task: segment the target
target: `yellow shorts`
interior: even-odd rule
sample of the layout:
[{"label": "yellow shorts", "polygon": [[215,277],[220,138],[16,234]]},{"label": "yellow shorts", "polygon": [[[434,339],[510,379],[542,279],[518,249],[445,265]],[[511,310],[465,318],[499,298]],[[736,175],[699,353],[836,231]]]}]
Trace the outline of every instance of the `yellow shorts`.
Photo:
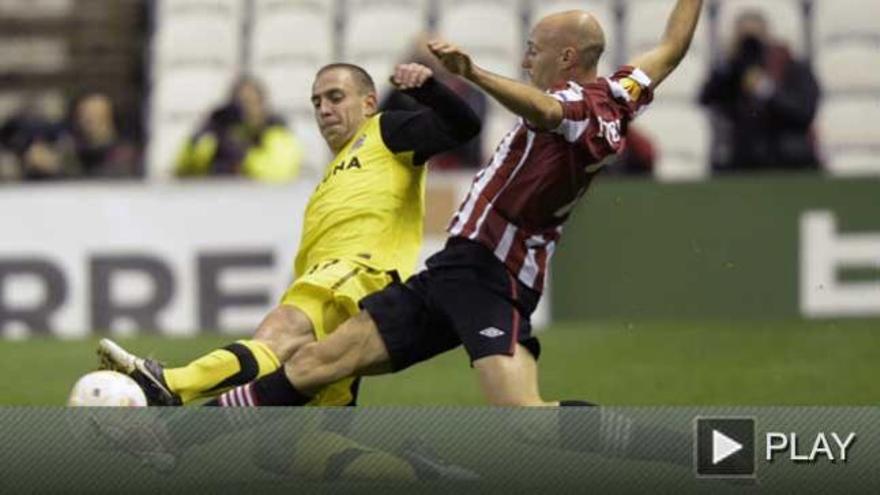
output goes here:
[{"label": "yellow shorts", "polygon": [[[358,303],[363,297],[382,289],[392,281],[392,275],[388,272],[378,270],[353,259],[335,259],[321,262],[311,267],[289,287],[282,298],[281,303],[294,306],[303,311],[311,320],[317,340],[321,340],[331,333],[344,321],[356,315],[359,311]],[[354,398],[354,378],[346,378],[324,388],[309,404],[323,406],[342,406],[350,404]]]}]

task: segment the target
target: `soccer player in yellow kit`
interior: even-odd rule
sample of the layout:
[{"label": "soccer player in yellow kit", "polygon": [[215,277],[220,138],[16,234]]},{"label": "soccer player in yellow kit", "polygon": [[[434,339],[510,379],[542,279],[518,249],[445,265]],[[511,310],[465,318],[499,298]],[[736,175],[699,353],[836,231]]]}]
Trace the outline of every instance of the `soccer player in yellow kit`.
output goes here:
[{"label": "soccer player in yellow kit", "polygon": [[[425,162],[433,155],[462,145],[480,133],[480,120],[464,101],[434,79],[431,70],[419,64],[397,65],[391,83],[420,103],[424,110],[378,112],[376,88],[369,74],[356,65],[338,63],[323,67],[316,75],[311,98],[320,132],[335,155],[311,197],[306,210],[301,241],[295,263],[295,280],[281,299],[281,303],[265,317],[252,339],[239,341],[211,352],[180,368],[165,368],[154,360],[137,357],[107,338],[98,343],[102,366],[127,373],[135,379],[144,390],[151,405],[182,405],[244,385],[276,370],[303,345],[332,333],[338,325],[358,312],[360,299],[385,287],[390,281],[408,278],[415,267],[423,233]],[[357,399],[357,380],[348,377],[324,388],[310,403],[316,405],[352,405]]]}]

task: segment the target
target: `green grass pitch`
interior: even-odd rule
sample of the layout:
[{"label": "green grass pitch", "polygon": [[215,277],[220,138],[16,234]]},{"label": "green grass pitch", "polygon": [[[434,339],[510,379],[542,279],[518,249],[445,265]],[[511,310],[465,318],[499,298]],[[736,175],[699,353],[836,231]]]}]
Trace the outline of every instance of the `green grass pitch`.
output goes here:
[{"label": "green grass pitch", "polygon": [[[540,335],[544,351],[540,359],[541,387],[545,399],[584,399],[608,405],[878,405],[880,395],[880,320],[811,322],[797,321],[711,322],[695,323],[623,322],[559,323]],[[74,341],[44,339],[0,343],[0,405],[62,405],[74,380],[95,367],[95,339]],[[396,375],[367,378],[362,385],[361,405],[469,405],[482,403],[479,389],[465,353],[459,349]],[[187,339],[143,337],[121,341],[135,352],[155,356],[170,364],[178,364],[234,339],[216,335]]]}]

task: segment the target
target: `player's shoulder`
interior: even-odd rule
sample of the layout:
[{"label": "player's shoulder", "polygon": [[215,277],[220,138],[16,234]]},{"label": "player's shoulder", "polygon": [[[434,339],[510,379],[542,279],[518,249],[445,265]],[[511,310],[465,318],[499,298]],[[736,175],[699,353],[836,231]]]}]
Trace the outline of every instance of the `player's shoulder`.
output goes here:
[{"label": "player's shoulder", "polygon": [[387,139],[392,137],[402,129],[406,128],[408,124],[418,112],[409,110],[395,110],[385,110],[375,115],[377,126],[383,137]]},{"label": "player's shoulder", "polygon": [[607,86],[611,96],[617,100],[625,102],[636,102],[640,100],[645,96],[650,96],[652,92],[652,82],[649,76],[640,69],[632,66],[625,65],[620,67],[610,76],[602,79]]}]

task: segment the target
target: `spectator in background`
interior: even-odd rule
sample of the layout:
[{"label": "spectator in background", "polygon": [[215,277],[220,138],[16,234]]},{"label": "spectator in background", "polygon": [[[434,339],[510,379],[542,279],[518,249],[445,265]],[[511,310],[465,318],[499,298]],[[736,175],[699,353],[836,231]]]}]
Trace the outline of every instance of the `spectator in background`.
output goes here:
[{"label": "spectator in background", "polygon": [[107,95],[99,92],[89,92],[74,100],[70,106],[66,122],[51,119],[40,108],[38,100],[25,101],[21,110],[0,127],[0,144],[11,152],[5,158],[0,171],[0,180],[14,180],[37,181],[85,178],[129,177],[137,175],[139,170],[139,148],[131,141],[123,137],[117,124],[113,103]]},{"label": "spectator in background", "polygon": [[9,153],[4,159],[3,180],[43,181],[71,178],[79,175],[79,168],[73,148],[73,143],[63,124],[52,121],[40,107],[40,102],[34,98],[23,103],[20,109],[0,127],[0,143]]},{"label": "spectator in background", "polygon": [[[481,121],[485,122],[488,105],[488,101],[486,95],[462,79],[450,74],[427,49],[427,43],[430,37],[428,33],[420,35],[414,42],[411,51],[403,61],[425,65],[433,71],[434,78],[446,86],[468,104]],[[468,170],[481,167],[484,161],[482,146],[482,132],[461,146],[434,156],[430,159],[430,169],[435,170]],[[393,110],[400,110],[409,111],[424,108],[412,98],[397,90],[393,90],[385,96],[380,105],[380,111]]]},{"label": "spectator in background", "polygon": [[795,59],[788,48],[772,39],[766,18],[760,11],[749,10],[743,12],[736,20],[733,46],[727,60],[713,69],[700,94],[700,103],[714,109],[721,120],[717,125],[712,160],[713,170],[717,172],[748,170],[815,169],[819,167],[815,142],[811,127],[820,100],[820,89],[810,67],[805,63]]},{"label": "spectator in background", "polygon": [[229,103],[213,111],[207,120],[188,142],[179,157],[176,172],[179,177],[206,176],[243,176],[262,181],[281,182],[295,179],[299,173],[303,152],[302,146],[280,117],[271,113],[265,90],[254,78],[244,77],[234,85]]},{"label": "spectator in background", "polygon": [[134,141],[123,135],[118,124],[113,102],[108,95],[100,92],[88,92],[73,101],[69,117],[69,132],[72,139],[76,158],[81,176],[88,178],[116,178],[133,177],[141,175],[140,149]]}]

